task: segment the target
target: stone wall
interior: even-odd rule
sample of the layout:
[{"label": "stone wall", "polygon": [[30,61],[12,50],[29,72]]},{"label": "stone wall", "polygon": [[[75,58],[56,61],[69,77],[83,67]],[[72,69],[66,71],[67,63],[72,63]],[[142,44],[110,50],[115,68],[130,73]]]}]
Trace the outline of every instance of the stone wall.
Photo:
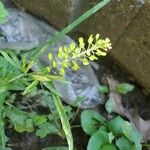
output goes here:
[{"label": "stone wall", "polygon": [[[77,26],[76,31],[88,35],[92,33],[100,33],[102,37],[109,37],[113,44],[113,49],[110,54],[119,61],[118,62],[124,66],[135,78],[140,85],[150,93],[150,76],[149,78],[150,70],[150,46],[149,42],[150,36],[150,16],[148,12],[150,12],[150,2],[144,4],[144,0],[111,0],[111,2],[91,17],[78,27]],[[60,29],[65,27],[83,13],[100,1],[98,0],[42,0],[44,1],[38,0],[14,0],[18,7],[23,7],[28,11],[45,19],[51,24]]]}]

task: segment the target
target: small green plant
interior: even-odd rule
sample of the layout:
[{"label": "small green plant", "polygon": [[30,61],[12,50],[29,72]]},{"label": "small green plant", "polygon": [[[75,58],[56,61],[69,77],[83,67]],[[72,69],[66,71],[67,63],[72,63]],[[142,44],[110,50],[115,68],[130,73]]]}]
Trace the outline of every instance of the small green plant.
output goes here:
[{"label": "small green plant", "polygon": [[123,150],[141,150],[141,143],[140,145],[141,140],[141,136],[133,127],[130,123],[119,116],[116,117],[110,120],[107,120],[102,116],[96,112],[92,110],[88,109],[90,110],[84,110],[81,115],[81,125],[85,133],[86,133],[91,136],[88,143],[87,150],[118,150],[116,149]]},{"label": "small green plant", "polygon": [[6,9],[5,9],[3,4],[0,0],[0,23],[5,21],[5,19],[8,15],[8,13]]}]

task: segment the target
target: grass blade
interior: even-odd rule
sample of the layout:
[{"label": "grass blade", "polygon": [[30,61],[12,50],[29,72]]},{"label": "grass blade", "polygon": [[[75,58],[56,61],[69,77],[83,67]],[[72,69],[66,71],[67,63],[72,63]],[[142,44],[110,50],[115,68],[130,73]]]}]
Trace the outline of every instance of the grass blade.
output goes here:
[{"label": "grass blade", "polygon": [[52,92],[52,96],[54,100],[54,102],[56,106],[56,108],[59,114],[62,125],[63,130],[65,134],[68,144],[69,148],[69,150],[73,150],[73,139],[70,125],[66,114],[62,103],[60,97],[56,95],[53,93]]},{"label": "grass blade", "polygon": [[57,34],[53,37],[51,38],[45,43],[38,48],[37,47],[34,51],[33,49],[31,56],[35,55],[34,56],[34,59],[37,59],[43,52],[47,50],[48,47],[52,44],[54,44],[65,35],[72,30],[77,26],[80,24],[89,17],[96,12],[102,8],[111,1],[109,0],[103,0],[96,5],[90,9],[82,15],[69,25],[65,28],[58,34]]}]

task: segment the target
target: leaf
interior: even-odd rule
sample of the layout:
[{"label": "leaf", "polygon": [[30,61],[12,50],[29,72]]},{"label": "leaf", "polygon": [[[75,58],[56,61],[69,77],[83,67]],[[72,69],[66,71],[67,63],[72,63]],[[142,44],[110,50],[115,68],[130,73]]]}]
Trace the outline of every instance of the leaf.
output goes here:
[{"label": "leaf", "polygon": [[114,108],[115,107],[116,107],[115,103],[111,100],[109,98],[105,104],[105,108],[108,113],[109,113],[113,112]]},{"label": "leaf", "polygon": [[73,139],[71,129],[67,116],[63,105],[60,98],[56,95],[52,93],[52,97],[53,97],[56,108],[59,114],[62,125],[63,130],[66,136],[67,141],[69,146],[69,150],[73,150]]},{"label": "leaf", "polygon": [[45,75],[41,74],[42,75],[38,74],[35,74],[31,76],[37,81],[50,81],[51,79]]},{"label": "leaf", "polygon": [[42,149],[43,150],[68,150],[68,147],[62,146],[58,146],[56,147],[50,147]]},{"label": "leaf", "polygon": [[41,125],[47,121],[47,120],[46,116],[42,115],[36,115],[33,117],[33,121],[36,126],[37,126]]},{"label": "leaf", "polygon": [[72,69],[74,70],[78,70],[80,68],[78,64],[74,61],[72,62],[73,64]]},{"label": "leaf", "polygon": [[100,150],[102,145],[106,144],[108,141],[109,143],[108,136],[107,132],[106,132],[102,130],[101,131],[101,127],[98,131],[93,134],[89,140],[87,148],[87,150]]},{"label": "leaf", "polygon": [[[117,148],[112,144],[105,144],[104,147],[103,145],[101,150],[117,150]],[[122,149],[121,148],[121,150],[122,150]]]},{"label": "leaf", "polygon": [[23,93],[23,95],[24,95],[33,91],[33,90],[37,85],[37,84],[40,82],[36,80],[34,81],[30,84],[30,85],[26,87]]},{"label": "leaf", "polygon": [[92,135],[95,131],[96,132],[100,126],[100,122],[101,124],[105,124],[105,118],[104,118],[96,112],[92,110],[88,109],[87,110],[83,110],[81,114],[81,125],[85,133],[90,134],[88,135]]},{"label": "leaf", "polygon": [[116,140],[116,145],[119,149],[120,150],[132,150],[132,143],[126,138],[124,137],[122,137]]},{"label": "leaf", "polygon": [[112,132],[111,132],[109,133],[108,134],[110,144],[111,142],[112,144],[112,142],[114,139],[115,138]]},{"label": "leaf", "polygon": [[116,92],[120,93],[121,94],[125,94],[133,90],[134,88],[134,86],[130,84],[126,83],[121,83],[117,85],[116,88]]},{"label": "leaf", "polygon": [[6,17],[8,16],[8,12],[7,11],[4,7],[3,3],[0,1],[0,23],[4,22]]},{"label": "leaf", "polygon": [[119,116],[114,118],[110,121],[109,120],[108,127],[109,129],[114,135],[119,136],[123,134],[123,126],[122,126],[124,122],[124,120]]},{"label": "leaf", "polygon": [[99,85],[98,90],[102,93],[109,93],[109,89],[107,85]]},{"label": "leaf", "polygon": [[36,131],[36,135],[40,137],[41,138],[43,138],[50,134],[57,134],[58,132],[58,130],[55,125],[52,124],[48,122],[45,123],[41,125],[40,126],[38,130]]},{"label": "leaf", "polygon": [[134,142],[136,149],[137,150],[141,150],[141,144],[140,143],[142,138],[140,133],[134,130],[133,126],[127,121],[126,120],[123,124],[123,132],[126,137],[131,141]]},{"label": "leaf", "polygon": [[64,76],[65,74],[65,69],[64,68],[60,68],[59,71],[60,75]]}]

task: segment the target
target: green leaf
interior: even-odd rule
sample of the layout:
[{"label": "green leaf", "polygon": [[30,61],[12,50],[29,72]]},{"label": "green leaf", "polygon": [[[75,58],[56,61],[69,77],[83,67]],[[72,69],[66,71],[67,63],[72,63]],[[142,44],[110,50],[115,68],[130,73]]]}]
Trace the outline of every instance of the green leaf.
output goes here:
[{"label": "green leaf", "polygon": [[110,144],[111,142],[112,144],[112,142],[114,139],[115,138],[112,132],[111,132],[109,133],[108,134]]},{"label": "green leaf", "polygon": [[116,87],[116,92],[120,93],[121,94],[125,94],[133,90],[134,88],[134,86],[130,84],[126,83],[120,83],[122,84],[118,84]]},{"label": "green leaf", "polygon": [[42,115],[35,115],[33,118],[34,124],[37,126],[41,125],[47,121],[47,120],[46,116]]},{"label": "green leaf", "polygon": [[[117,150],[117,148],[112,144],[105,144],[102,148],[101,150]],[[122,149],[121,148],[121,150],[122,150]]]},{"label": "green leaf", "polygon": [[72,69],[74,70],[78,70],[80,68],[78,64],[74,61],[72,62],[73,64]]},{"label": "green leaf", "polygon": [[89,140],[87,148],[87,150],[101,150],[101,146],[109,142],[108,136],[107,132],[106,132],[102,130],[101,131],[101,127],[98,131],[93,134]]},{"label": "green leaf", "polygon": [[116,140],[116,145],[119,149],[120,150],[132,150],[132,143],[126,138],[124,137],[122,137]]},{"label": "green leaf", "polygon": [[92,110],[88,109],[89,110],[83,110],[81,114],[81,125],[84,131],[85,132],[90,135],[91,135],[95,132],[97,131],[100,126],[100,124],[105,124],[105,118],[104,118],[96,112]]},{"label": "green leaf", "polygon": [[52,93],[52,97],[53,97],[56,108],[59,114],[62,125],[63,130],[66,136],[67,141],[69,146],[69,150],[73,150],[73,139],[70,125],[68,119],[68,118],[65,111],[64,107],[61,101],[60,97],[59,97],[56,95]]},{"label": "green leaf", "polygon": [[23,93],[24,96],[26,94],[32,92],[39,82],[40,81],[34,80],[36,81],[33,81],[30,85],[26,87],[24,92]]},{"label": "green leaf", "polygon": [[99,85],[98,90],[102,93],[109,93],[109,89],[107,85]]},{"label": "green leaf", "polygon": [[3,3],[0,1],[0,23],[4,22],[6,17],[8,16],[8,12],[7,11],[4,7]]},{"label": "green leaf", "polygon": [[134,142],[136,149],[137,150],[141,150],[141,144],[140,144],[142,137],[140,133],[134,130],[133,126],[127,121],[126,120],[123,124],[123,132],[126,137],[131,141]]},{"label": "green leaf", "polygon": [[57,134],[58,132],[58,130],[55,125],[52,124],[48,122],[45,123],[39,126],[39,128],[36,132],[36,135],[40,137],[41,138],[43,138],[50,134]]},{"label": "green leaf", "polygon": [[114,118],[110,121],[109,120],[108,127],[109,129],[114,135],[119,136],[123,134],[123,126],[124,120],[120,117],[119,116]]},{"label": "green leaf", "polygon": [[42,149],[43,150],[68,150],[68,147],[62,146],[58,146],[56,147],[50,147]]},{"label": "green leaf", "polygon": [[115,105],[115,103],[110,99],[109,98],[105,104],[105,108],[108,113],[109,113],[113,112]]}]

